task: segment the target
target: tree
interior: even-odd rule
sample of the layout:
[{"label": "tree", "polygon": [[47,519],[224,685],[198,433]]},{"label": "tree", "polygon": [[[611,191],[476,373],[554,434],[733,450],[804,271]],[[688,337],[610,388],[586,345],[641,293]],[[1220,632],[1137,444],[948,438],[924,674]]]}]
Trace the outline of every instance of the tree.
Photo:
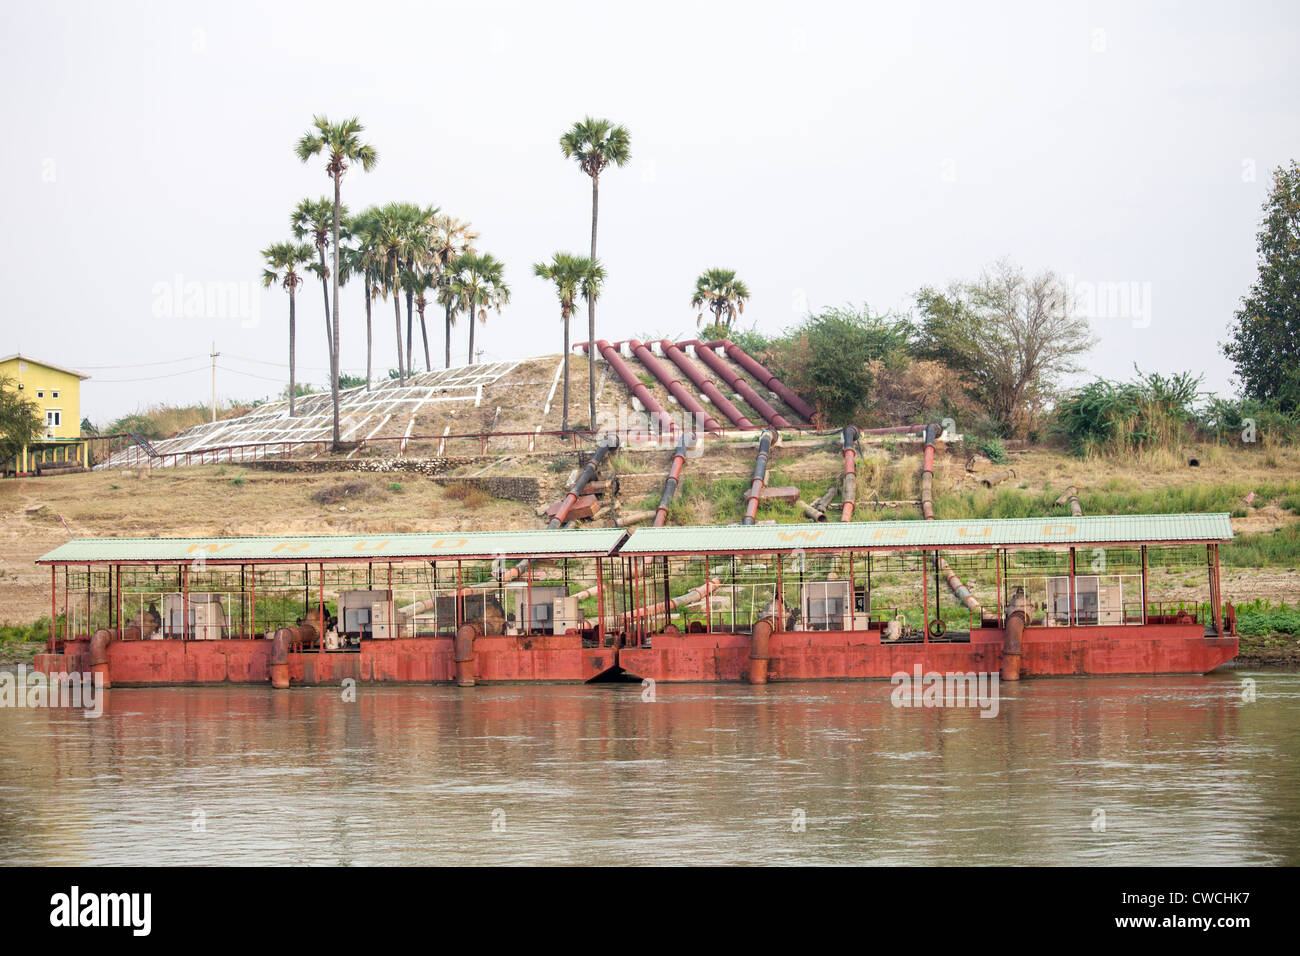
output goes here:
[{"label": "tree", "polygon": [[854,423],[868,405],[874,381],[870,363],[879,359],[903,360],[914,330],[906,319],[888,315],[873,315],[865,305],[862,309],[831,307],[807,318],[783,340],[773,345],[774,363],[786,385],[813,402],[823,426],[841,426]]},{"label": "tree", "polygon": [[303,281],[300,270],[311,264],[313,256],[312,247],[304,243],[281,242],[270,246],[261,252],[266,264],[263,274],[263,285],[268,288],[278,282],[289,294],[289,385],[290,417],[295,417],[295,384],[296,292]]},{"label": "tree", "polygon": [[40,435],[44,425],[40,407],[36,402],[28,400],[8,377],[0,377],[0,462],[18,458],[24,447],[30,444]]},{"label": "tree", "polygon": [[[327,261],[326,254],[331,242],[332,220],[332,205],[328,197],[321,197],[317,200],[303,199],[290,215],[290,227],[295,238],[301,240],[311,237],[318,252],[318,264],[312,270],[320,279],[324,304],[324,313],[327,348],[332,367],[334,360],[334,346],[332,330],[329,291],[330,270]],[[346,222],[341,232],[346,239],[348,230]],[[346,221],[347,210],[345,206],[341,212]]]},{"label": "tree", "polygon": [[697,278],[696,287],[691,303],[692,307],[698,309],[697,325],[701,324],[705,308],[714,313],[714,324],[730,329],[735,318],[744,313],[744,305],[750,294],[743,280],[737,280],[735,270],[715,269],[708,270]]},{"label": "tree", "polygon": [[436,276],[437,300],[445,308],[445,367],[450,369],[451,353],[450,337],[456,314],[464,308],[454,287],[454,264],[462,255],[475,253],[473,242],[478,236],[469,223],[446,215],[439,215],[434,222],[429,252],[430,266]]},{"label": "tree", "polygon": [[1056,392],[1063,377],[1081,370],[1077,359],[1096,345],[1088,319],[1073,315],[1065,284],[1053,273],[1046,270],[1031,278],[1008,260],[999,260],[974,281],[954,282],[945,293],[926,286],[918,292],[916,301],[922,318],[917,350],[922,357],[935,359],[964,374],[971,383],[971,394],[1005,430],[1024,431],[1031,429],[1045,401]]},{"label": "tree", "polygon": [[[620,168],[630,160],[630,137],[626,128],[603,119],[594,119],[589,116],[574,125],[560,138],[560,146],[564,156],[575,160],[584,173],[590,176],[592,183],[592,216],[590,260],[597,263],[597,235],[600,173],[611,163]],[[588,361],[590,427],[595,428],[595,396],[594,355]],[[595,333],[595,294],[588,299],[588,333],[589,349],[594,349]]]},{"label": "tree", "polygon": [[322,153],[327,157],[326,168],[334,186],[332,234],[333,253],[331,383],[333,411],[332,438],[336,448],[340,441],[338,380],[340,334],[339,309],[339,246],[341,207],[341,179],[350,165],[360,164],[364,171],[371,170],[377,161],[377,154],[373,146],[361,142],[358,135],[365,129],[355,117],[332,125],[324,115],[313,116],[313,131],[309,131],[300,138],[295,151],[304,164],[312,157]]},{"label": "tree", "polygon": [[[413,280],[409,263],[419,254],[419,241],[415,224],[421,213],[420,208],[410,203],[392,202],[381,207],[375,211],[375,224],[377,248],[382,251],[383,266],[382,277],[382,293],[393,298],[398,361],[399,382],[404,383],[411,370],[404,358],[403,339],[401,328],[401,297],[405,282]],[[410,352],[409,333],[406,352]]]},{"label": "tree", "polygon": [[1226,356],[1233,362],[1243,396],[1270,404],[1286,414],[1300,407],[1300,165],[1293,159],[1289,166],[1275,169],[1273,186],[1264,205],[1264,216],[1257,237],[1258,275],[1229,329],[1229,341],[1222,346]]},{"label": "tree", "polygon": [[359,276],[362,280],[366,318],[366,334],[367,350],[365,383],[368,391],[371,385],[373,348],[372,325],[373,299],[381,293],[385,254],[380,241],[380,230],[377,209],[369,207],[361,213],[351,218],[346,228],[352,240],[350,246],[345,246],[342,264],[344,282],[351,276]]},{"label": "tree", "polygon": [[503,278],[505,265],[489,254],[478,254],[468,253],[457,260],[455,270],[456,295],[470,319],[468,354],[468,364],[474,364],[474,318],[486,324],[488,308],[500,313],[502,307],[510,301],[510,288]]},{"label": "tree", "polygon": [[[603,268],[597,260],[557,251],[549,263],[535,263],[534,274],[553,283],[559,300],[564,331],[563,360],[563,398],[562,431],[568,432],[570,321],[578,296],[582,296],[590,302],[598,293],[605,276]],[[594,340],[589,341],[589,361],[594,364]]]}]

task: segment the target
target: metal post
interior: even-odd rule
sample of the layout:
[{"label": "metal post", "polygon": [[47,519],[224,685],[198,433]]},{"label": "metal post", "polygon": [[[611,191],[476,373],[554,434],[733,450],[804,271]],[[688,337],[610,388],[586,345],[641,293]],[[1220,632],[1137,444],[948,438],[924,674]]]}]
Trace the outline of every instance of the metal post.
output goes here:
[{"label": "metal post", "polygon": [[923,577],[923,643],[929,643],[929,637],[928,598],[929,597],[928,584],[928,562],[926,559],[924,551],[921,551],[921,558]]},{"label": "metal post", "polygon": [[1070,547],[1069,552],[1068,572],[1069,576],[1068,601],[1069,599],[1067,624],[1073,626],[1078,624],[1077,618],[1076,601],[1075,570],[1075,549]]},{"label": "metal post", "polygon": [[1141,549],[1141,622],[1144,626],[1147,622],[1148,613],[1147,602],[1147,583],[1148,563],[1147,546],[1142,544]]}]

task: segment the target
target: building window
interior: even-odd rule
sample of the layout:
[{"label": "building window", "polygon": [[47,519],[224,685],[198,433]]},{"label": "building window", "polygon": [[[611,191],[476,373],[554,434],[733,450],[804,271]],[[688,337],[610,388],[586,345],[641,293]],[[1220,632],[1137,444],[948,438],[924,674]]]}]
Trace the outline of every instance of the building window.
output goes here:
[{"label": "building window", "polygon": [[46,415],[46,423],[47,427],[59,427],[61,424],[61,410],[47,410]]},{"label": "building window", "polygon": [[52,394],[51,395],[52,399],[58,399],[59,397],[59,393],[56,389],[50,393]]},{"label": "building window", "polygon": [[37,398],[39,399],[44,397],[44,393],[43,390],[38,390],[37,393]]}]

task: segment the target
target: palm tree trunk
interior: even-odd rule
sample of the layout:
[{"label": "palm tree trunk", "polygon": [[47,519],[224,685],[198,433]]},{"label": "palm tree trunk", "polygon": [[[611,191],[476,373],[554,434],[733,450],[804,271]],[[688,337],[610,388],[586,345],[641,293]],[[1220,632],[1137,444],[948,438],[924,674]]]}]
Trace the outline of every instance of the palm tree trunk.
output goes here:
[{"label": "palm tree trunk", "polygon": [[431,363],[428,339],[424,308],[419,308],[420,326],[424,351],[424,355],[426,362],[426,372],[431,371]]},{"label": "palm tree trunk", "polygon": [[451,303],[445,303],[445,367],[450,368],[451,347],[450,342],[452,323],[452,307]]},{"label": "palm tree trunk", "polygon": [[467,360],[467,364],[474,364],[475,317],[473,305],[471,303],[469,310],[468,318],[469,328],[468,353]]},{"label": "palm tree trunk", "polygon": [[413,289],[406,289],[406,301],[407,323],[406,332],[407,336],[406,347],[406,366],[409,374],[413,367]]},{"label": "palm tree trunk", "polygon": [[[595,328],[596,298],[594,294],[588,300],[588,348],[589,410],[589,428],[594,431],[596,425],[595,394],[595,377],[594,373],[595,363]],[[598,195],[598,174],[592,177],[593,192],[592,201],[591,249],[590,256],[593,264],[596,260],[597,252]]]},{"label": "palm tree trunk", "polygon": [[334,350],[332,334],[331,314],[329,294],[329,281],[326,276],[327,268],[324,246],[318,246],[319,261],[321,268],[321,275],[322,293],[324,305],[324,317],[326,328],[327,349],[331,364],[333,368],[334,356]]},{"label": "palm tree trunk", "polygon": [[366,390],[370,391],[371,387],[372,367],[372,302],[368,280],[366,280],[366,287],[365,294],[367,351],[366,370]]},{"label": "palm tree trunk", "polygon": [[333,441],[336,447],[340,440],[338,379],[339,375],[340,326],[339,317],[339,243],[340,221],[340,172],[335,172],[333,177],[334,182],[333,229],[333,272],[331,278],[333,290],[333,352],[331,389],[333,402],[333,416],[332,431]]},{"label": "palm tree trunk", "polygon": [[295,417],[295,394],[296,390],[295,375],[295,347],[296,331],[295,298],[294,288],[290,285],[289,348],[289,418]]},{"label": "palm tree trunk", "polygon": [[401,317],[400,294],[397,290],[393,290],[393,298],[395,310],[395,328],[397,347],[397,355],[399,378],[399,384],[404,384],[405,380],[403,366],[403,348],[401,326]]},{"label": "palm tree trunk", "polygon": [[562,432],[566,432],[570,429],[568,415],[569,409],[569,363],[570,341],[570,318],[567,312],[563,314],[564,340],[563,363],[563,375],[564,379],[563,392]]}]

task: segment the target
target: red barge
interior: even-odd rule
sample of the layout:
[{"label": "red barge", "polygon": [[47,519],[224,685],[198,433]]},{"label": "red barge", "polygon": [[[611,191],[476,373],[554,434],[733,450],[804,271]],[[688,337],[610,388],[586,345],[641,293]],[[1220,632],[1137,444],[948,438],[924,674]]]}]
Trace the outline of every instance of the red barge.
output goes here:
[{"label": "red barge", "polygon": [[[969,520],[858,521],[832,524],[291,537],[76,539],[38,559],[50,569],[52,633],[35,666],[45,673],[97,671],[110,686],[265,682],[277,687],[364,682],[456,683],[649,679],[657,681],[777,681],[887,679],[900,672],[1000,672],[1004,679],[1061,675],[1207,673],[1237,654],[1233,612],[1220,596],[1219,545],[1233,536],[1227,514]],[[941,583],[950,572],[959,574],[970,595],[958,602]],[[1203,583],[1189,601],[1187,576]]]}]

